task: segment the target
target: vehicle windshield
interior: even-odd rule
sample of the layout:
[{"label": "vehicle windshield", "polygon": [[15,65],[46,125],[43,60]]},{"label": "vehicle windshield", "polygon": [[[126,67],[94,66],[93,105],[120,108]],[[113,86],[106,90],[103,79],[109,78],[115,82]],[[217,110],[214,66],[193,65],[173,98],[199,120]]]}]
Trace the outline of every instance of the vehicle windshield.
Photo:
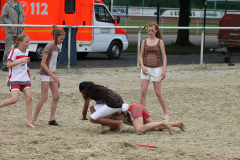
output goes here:
[{"label": "vehicle windshield", "polygon": [[106,6],[100,5],[96,5],[94,6],[95,12],[95,17],[97,21],[103,22],[112,23],[114,22],[112,17],[108,11],[105,7]]}]

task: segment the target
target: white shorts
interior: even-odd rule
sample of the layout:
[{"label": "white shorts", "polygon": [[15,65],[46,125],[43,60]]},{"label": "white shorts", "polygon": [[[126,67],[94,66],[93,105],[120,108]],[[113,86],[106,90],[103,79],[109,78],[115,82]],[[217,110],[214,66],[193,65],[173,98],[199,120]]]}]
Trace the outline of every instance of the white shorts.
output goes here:
[{"label": "white shorts", "polygon": [[161,81],[162,77],[161,78],[162,71],[162,67],[154,68],[144,67],[146,68],[148,72],[147,74],[148,74],[147,76],[143,74],[142,69],[141,70],[141,79],[144,79],[158,82]]},{"label": "white shorts", "polygon": [[117,112],[121,110],[121,108],[111,108],[109,107],[105,104],[95,104],[94,107],[95,111],[96,110],[90,117],[95,120],[101,117],[104,117],[112,114]]},{"label": "white shorts", "polygon": [[51,76],[45,75],[39,75],[39,76],[41,80],[41,81],[45,81],[50,82],[54,81]]}]

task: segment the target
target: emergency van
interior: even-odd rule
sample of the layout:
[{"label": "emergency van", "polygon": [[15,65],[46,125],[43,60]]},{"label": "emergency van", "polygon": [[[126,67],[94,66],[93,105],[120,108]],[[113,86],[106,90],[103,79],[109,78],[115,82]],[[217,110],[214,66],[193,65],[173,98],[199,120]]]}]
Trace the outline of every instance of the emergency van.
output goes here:
[{"label": "emergency van", "polygon": [[[54,24],[59,25],[67,25],[90,26],[119,26],[119,16],[115,21],[115,19],[102,0],[18,0],[23,6],[25,14],[25,24],[36,25],[50,25]],[[120,56],[122,51],[127,49],[128,43],[127,34],[124,29],[116,28],[118,29],[102,28],[79,28],[76,37],[76,50],[79,58],[85,58],[89,52],[93,52],[106,53],[109,58],[114,59],[118,59]],[[25,27],[23,32],[29,35],[30,39],[30,44],[29,49],[32,59],[37,60],[41,60],[43,55],[43,50],[46,44],[52,40],[51,32],[52,28],[39,28]],[[5,27],[0,27],[0,50],[4,50],[5,38]],[[0,0],[0,14],[3,6],[8,0]]]}]

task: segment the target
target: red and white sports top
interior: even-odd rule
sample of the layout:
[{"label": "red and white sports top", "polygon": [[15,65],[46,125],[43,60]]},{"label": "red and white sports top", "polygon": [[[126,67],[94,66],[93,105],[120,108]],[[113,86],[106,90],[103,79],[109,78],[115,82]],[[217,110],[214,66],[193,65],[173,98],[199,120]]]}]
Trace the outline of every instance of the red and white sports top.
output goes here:
[{"label": "red and white sports top", "polygon": [[[22,63],[18,65],[13,67],[9,68],[9,77],[7,81],[7,85],[9,86],[15,84],[23,85],[30,84],[31,84],[29,76],[27,70],[27,63]],[[28,54],[29,52],[27,48],[25,53],[24,53],[18,48],[14,48],[10,53],[8,57],[8,60],[11,60],[12,62],[19,61],[25,57],[28,57]]]}]

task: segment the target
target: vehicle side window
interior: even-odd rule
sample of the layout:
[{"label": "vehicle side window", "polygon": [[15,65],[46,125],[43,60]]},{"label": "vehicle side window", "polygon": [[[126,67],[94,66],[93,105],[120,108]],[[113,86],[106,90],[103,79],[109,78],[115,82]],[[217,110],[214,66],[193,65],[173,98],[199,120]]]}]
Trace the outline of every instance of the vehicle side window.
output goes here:
[{"label": "vehicle side window", "polygon": [[71,14],[75,13],[75,0],[65,0],[65,13],[67,13]]},{"label": "vehicle side window", "polygon": [[96,5],[94,6],[95,12],[95,17],[97,21],[111,23],[113,22],[113,18],[112,17],[108,11],[105,7],[105,6],[100,5]]}]

